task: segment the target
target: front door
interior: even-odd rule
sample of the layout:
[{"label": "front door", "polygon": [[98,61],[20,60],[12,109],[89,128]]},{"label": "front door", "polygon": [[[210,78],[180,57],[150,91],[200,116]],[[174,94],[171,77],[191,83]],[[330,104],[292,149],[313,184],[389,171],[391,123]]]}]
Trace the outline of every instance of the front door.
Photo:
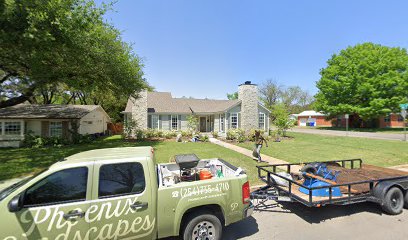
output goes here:
[{"label": "front door", "polygon": [[[53,239],[58,240],[73,239],[79,235],[85,235],[89,229],[89,224],[85,218],[85,214],[89,209],[90,203],[87,199],[88,173],[92,173],[92,166],[88,167],[79,167],[57,171],[53,173],[29,187],[25,192],[23,200],[23,209],[15,214],[15,218],[11,218],[2,224],[11,224],[10,228],[13,229],[17,225],[21,232],[14,231],[13,234],[7,234],[8,239]],[[4,238],[1,235],[6,233],[0,233],[1,240]]]},{"label": "front door", "polygon": [[208,118],[204,117],[200,117],[200,132],[204,132],[208,131],[206,129],[206,119]]},{"label": "front door", "polygon": [[152,239],[156,232],[155,204],[152,200],[152,187],[146,184],[145,176],[150,176],[146,166],[138,162],[125,162],[119,163],[100,164],[95,166],[94,179],[99,179],[98,183],[93,192],[95,203],[90,206],[89,219],[93,231],[89,238],[97,240],[108,239]]}]

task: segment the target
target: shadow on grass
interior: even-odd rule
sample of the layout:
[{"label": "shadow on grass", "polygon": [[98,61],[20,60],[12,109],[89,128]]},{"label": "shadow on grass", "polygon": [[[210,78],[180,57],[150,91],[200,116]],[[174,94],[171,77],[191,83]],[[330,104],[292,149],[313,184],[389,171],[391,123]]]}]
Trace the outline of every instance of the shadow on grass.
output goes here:
[{"label": "shadow on grass", "polygon": [[56,162],[64,158],[77,153],[89,150],[105,148],[141,146],[156,146],[163,143],[159,141],[152,141],[140,142],[136,141],[132,142],[117,138],[113,139],[109,138],[98,139],[89,144],[81,144],[58,147],[36,148],[0,149],[0,180],[4,180],[35,173],[44,169]]}]

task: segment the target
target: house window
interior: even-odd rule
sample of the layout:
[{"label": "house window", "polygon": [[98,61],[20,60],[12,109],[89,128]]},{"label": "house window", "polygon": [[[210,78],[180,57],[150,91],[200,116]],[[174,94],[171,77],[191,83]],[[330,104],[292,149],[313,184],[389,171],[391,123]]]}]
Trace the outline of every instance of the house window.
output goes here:
[{"label": "house window", "polygon": [[154,129],[159,129],[159,116],[157,115],[151,115],[151,128]]},{"label": "house window", "polygon": [[50,133],[48,134],[52,137],[61,137],[62,135],[62,122],[50,122],[49,129]]},{"label": "house window", "polygon": [[20,135],[21,133],[21,122],[5,122],[4,126],[5,130],[5,132],[4,130],[5,135]]},{"label": "house window", "polygon": [[220,131],[223,132],[225,131],[225,116],[222,114],[220,114]]},{"label": "house window", "polygon": [[178,115],[171,115],[171,129],[174,130],[178,130]]},{"label": "house window", "polygon": [[390,121],[390,114],[387,114],[384,118],[384,122],[389,123]]},{"label": "house window", "polygon": [[231,128],[238,128],[238,113],[231,113],[230,119],[231,123]]},{"label": "house window", "polygon": [[259,113],[259,129],[261,129],[265,130],[265,114],[263,113]]}]

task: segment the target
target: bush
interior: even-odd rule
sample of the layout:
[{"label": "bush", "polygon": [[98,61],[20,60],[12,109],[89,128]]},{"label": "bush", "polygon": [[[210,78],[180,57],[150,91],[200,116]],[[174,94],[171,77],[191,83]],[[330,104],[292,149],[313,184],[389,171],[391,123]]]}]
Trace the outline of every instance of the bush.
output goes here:
[{"label": "bush", "polygon": [[249,132],[248,136],[248,140],[251,141],[255,141],[255,131],[260,131],[261,136],[262,135],[266,132],[264,130],[258,129],[251,129]]},{"label": "bush", "polygon": [[69,145],[70,143],[69,141],[63,138],[59,137],[43,137],[34,135],[34,132],[31,131],[26,134],[23,142],[23,146],[31,148],[40,148],[49,146],[58,147],[65,145]]},{"label": "bush", "polygon": [[145,138],[145,132],[143,130],[139,129],[138,128],[135,132],[136,138],[138,140],[144,140]]},{"label": "bush", "polygon": [[213,130],[212,135],[214,138],[218,138],[219,134],[218,136],[218,132],[214,131]]},{"label": "bush", "polygon": [[249,138],[246,135],[246,134],[245,130],[237,128],[238,129],[229,129],[227,132],[226,136],[228,140],[237,140],[239,142],[243,142],[247,140]]},{"label": "bush", "polygon": [[202,142],[208,142],[209,141],[209,137],[206,135],[199,135],[199,140]]}]

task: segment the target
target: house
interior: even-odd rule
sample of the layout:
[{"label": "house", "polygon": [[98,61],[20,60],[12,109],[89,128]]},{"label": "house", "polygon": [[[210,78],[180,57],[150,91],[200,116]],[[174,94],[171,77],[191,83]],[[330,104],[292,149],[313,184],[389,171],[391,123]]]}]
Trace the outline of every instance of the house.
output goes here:
[{"label": "house", "polygon": [[307,110],[309,111],[304,111],[299,114],[295,114],[297,115],[297,118],[298,126],[325,126],[330,127],[333,125],[332,124],[331,120],[327,120],[327,115],[323,113],[314,111],[312,110]]},{"label": "house", "polygon": [[270,111],[259,102],[258,86],[248,81],[238,86],[238,99],[234,100],[193,99],[183,98],[175,98],[168,92],[151,92],[143,91],[139,93],[139,98],[135,99],[132,97],[129,98],[126,108],[123,112],[125,116],[125,123],[135,122],[140,130],[149,128],[163,130],[172,130],[176,131],[188,129],[188,124],[187,117],[192,114],[198,118],[198,122],[197,130],[201,132],[210,132],[214,131],[223,134],[229,129],[234,128],[241,128],[245,130],[256,129],[261,129],[267,131],[269,129]]},{"label": "house", "polygon": [[101,106],[97,105],[42,105],[21,104],[0,109],[0,147],[19,147],[24,139],[24,135],[31,132],[35,135],[45,137],[57,137],[70,138],[71,130],[77,129],[78,133],[83,135],[88,134],[104,133],[107,129],[107,123],[111,122],[108,115]]}]

